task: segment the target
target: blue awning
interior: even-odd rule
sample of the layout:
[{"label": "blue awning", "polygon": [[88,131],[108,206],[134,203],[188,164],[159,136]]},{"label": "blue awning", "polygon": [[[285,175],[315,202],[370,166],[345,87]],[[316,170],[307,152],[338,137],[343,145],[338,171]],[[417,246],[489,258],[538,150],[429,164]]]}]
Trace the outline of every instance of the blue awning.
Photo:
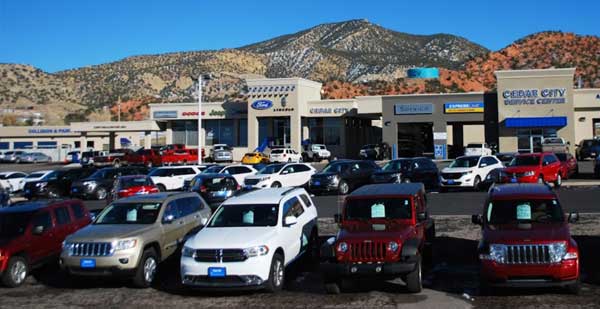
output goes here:
[{"label": "blue awning", "polygon": [[519,128],[542,127],[563,127],[567,125],[567,117],[521,117],[517,118],[505,118],[505,127],[510,128]]}]

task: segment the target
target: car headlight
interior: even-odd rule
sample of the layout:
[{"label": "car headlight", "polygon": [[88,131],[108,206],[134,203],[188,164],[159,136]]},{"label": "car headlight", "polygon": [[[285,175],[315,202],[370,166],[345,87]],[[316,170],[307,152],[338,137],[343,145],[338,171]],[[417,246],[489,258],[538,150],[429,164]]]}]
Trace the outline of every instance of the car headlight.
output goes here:
[{"label": "car headlight", "polygon": [[196,250],[192,248],[185,246],[184,246],[182,250],[182,256],[184,257],[188,257],[195,258]]},{"label": "car headlight", "polygon": [[523,175],[524,176],[534,176],[535,174],[535,172],[533,171],[526,171],[528,172],[524,172]]},{"label": "car headlight", "polygon": [[462,174],[463,176],[468,175],[474,172],[472,171],[466,171],[468,172],[463,172]]},{"label": "car headlight", "polygon": [[264,245],[259,246],[251,247],[243,249],[244,255],[248,257],[264,256],[264,255],[268,254],[269,250],[268,246]]},{"label": "car headlight", "polygon": [[503,263],[505,262],[506,252],[506,245],[492,244],[490,247],[489,255],[490,259],[498,263]]},{"label": "car headlight", "polygon": [[36,187],[41,188],[45,187],[49,184],[46,182],[38,182],[37,184],[36,182]]},{"label": "car headlight", "polygon": [[550,261],[553,263],[557,263],[561,262],[566,255],[567,254],[567,250],[566,244],[561,242],[562,243],[553,243],[549,245],[549,249]]},{"label": "car headlight", "polygon": [[389,251],[393,252],[397,252],[399,248],[399,246],[397,242],[392,241],[390,242],[389,242],[387,247]]},{"label": "car headlight", "polygon": [[94,181],[85,181],[84,183],[83,181],[83,186],[89,187],[91,189],[95,188],[97,185],[98,184]]},{"label": "car headlight", "polygon": [[71,243],[64,241],[62,243],[62,251],[66,251],[67,252],[69,256],[73,255],[73,251],[74,245]]},{"label": "car headlight", "polygon": [[347,243],[343,242],[340,242],[337,247],[337,251],[344,253],[348,251],[348,247]]},{"label": "car headlight", "polygon": [[125,250],[130,249],[135,247],[137,243],[137,240],[135,239],[128,239],[126,240],[120,240],[113,243],[113,247],[115,251]]}]

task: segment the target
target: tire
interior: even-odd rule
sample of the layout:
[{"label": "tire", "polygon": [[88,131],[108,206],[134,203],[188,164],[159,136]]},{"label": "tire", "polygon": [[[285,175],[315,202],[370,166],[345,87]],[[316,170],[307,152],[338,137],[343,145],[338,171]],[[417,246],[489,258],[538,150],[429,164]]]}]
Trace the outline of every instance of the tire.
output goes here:
[{"label": "tire", "polygon": [[407,274],[405,280],[407,288],[410,293],[420,293],[422,290],[422,276],[421,257],[419,256],[414,270]]},{"label": "tire", "polygon": [[2,276],[2,282],[5,287],[13,288],[21,286],[25,281],[29,272],[29,267],[27,262],[25,258],[20,256],[13,256],[9,261],[6,269]]},{"label": "tire", "polygon": [[279,253],[275,253],[272,260],[268,280],[265,287],[266,291],[270,293],[274,293],[282,290],[285,278],[285,268],[283,258]]},{"label": "tire", "polygon": [[566,288],[569,293],[574,295],[578,295],[580,291],[581,284],[580,283],[580,279],[578,278],[576,282],[570,285],[566,286]]},{"label": "tire", "polygon": [[136,287],[141,288],[148,288],[152,283],[156,274],[158,266],[158,259],[154,249],[145,249],[139,264],[137,268],[135,276],[133,279],[133,283]]},{"label": "tire", "polygon": [[340,285],[336,282],[326,282],[325,285],[326,292],[329,294],[333,294],[336,295],[341,293]]},{"label": "tire", "polygon": [[271,188],[280,188],[282,186],[281,183],[280,183],[276,181],[277,182],[272,183]]},{"label": "tire", "polygon": [[338,186],[338,193],[341,195],[345,195],[349,193],[350,189],[350,187],[348,183],[345,180],[341,180]]},{"label": "tire", "polygon": [[476,176],[473,183],[473,189],[474,191],[478,191],[480,190],[481,178],[478,176]]},{"label": "tire", "polygon": [[558,172],[556,178],[555,182],[554,183],[555,188],[560,188],[560,187],[562,184],[562,177],[560,172]]},{"label": "tire", "polygon": [[162,184],[158,184],[156,185],[159,191],[161,192],[165,192],[167,191],[165,186]]},{"label": "tire", "polygon": [[95,195],[96,199],[99,200],[103,200],[107,198],[108,194],[106,189],[102,187],[100,187],[96,190]]}]

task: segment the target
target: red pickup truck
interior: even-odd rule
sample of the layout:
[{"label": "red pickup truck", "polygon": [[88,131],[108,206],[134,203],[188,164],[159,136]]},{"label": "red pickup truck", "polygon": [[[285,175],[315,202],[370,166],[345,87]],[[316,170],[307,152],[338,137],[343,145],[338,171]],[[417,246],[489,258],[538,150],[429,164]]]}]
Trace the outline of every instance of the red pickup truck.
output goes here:
[{"label": "red pickup truck", "polygon": [[[161,159],[162,165],[168,165],[181,164],[196,163],[198,160],[198,153],[197,149],[193,148],[187,148],[182,144],[171,144],[163,147],[160,150]],[[202,147],[202,158],[206,157],[205,156],[205,151]]]},{"label": "red pickup truck", "polygon": [[162,165],[162,160],[160,152],[154,149],[147,149],[141,148],[135,152],[129,153],[124,157],[124,161],[129,165],[143,165],[149,168]]},{"label": "red pickup truck", "polygon": [[384,280],[391,280],[399,276],[403,279],[409,292],[416,293],[422,291],[422,264],[431,262],[432,255],[432,242],[435,236],[435,227],[433,219],[428,216],[424,185],[420,183],[410,183],[406,184],[382,184],[362,186],[346,198],[341,215],[334,216],[340,227],[337,236],[326,241],[321,248],[321,261],[320,268],[324,276],[327,292],[336,294],[340,292],[347,280],[363,278],[378,278]]},{"label": "red pickup truck", "polygon": [[98,156],[94,157],[93,162],[94,160],[94,166],[99,167],[104,167],[108,166],[119,167],[126,162],[125,157],[134,151],[130,149],[125,148],[121,149],[116,149],[110,150],[108,154],[104,156]]}]

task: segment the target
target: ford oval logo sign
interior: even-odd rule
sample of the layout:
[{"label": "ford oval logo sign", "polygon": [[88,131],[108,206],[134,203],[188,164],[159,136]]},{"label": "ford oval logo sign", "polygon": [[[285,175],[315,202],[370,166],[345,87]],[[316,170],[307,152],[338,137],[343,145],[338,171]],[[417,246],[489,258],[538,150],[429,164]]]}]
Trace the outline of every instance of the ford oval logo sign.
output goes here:
[{"label": "ford oval logo sign", "polygon": [[252,108],[258,110],[265,110],[271,108],[273,104],[273,102],[269,100],[256,100],[258,101],[254,101],[251,105]]}]

